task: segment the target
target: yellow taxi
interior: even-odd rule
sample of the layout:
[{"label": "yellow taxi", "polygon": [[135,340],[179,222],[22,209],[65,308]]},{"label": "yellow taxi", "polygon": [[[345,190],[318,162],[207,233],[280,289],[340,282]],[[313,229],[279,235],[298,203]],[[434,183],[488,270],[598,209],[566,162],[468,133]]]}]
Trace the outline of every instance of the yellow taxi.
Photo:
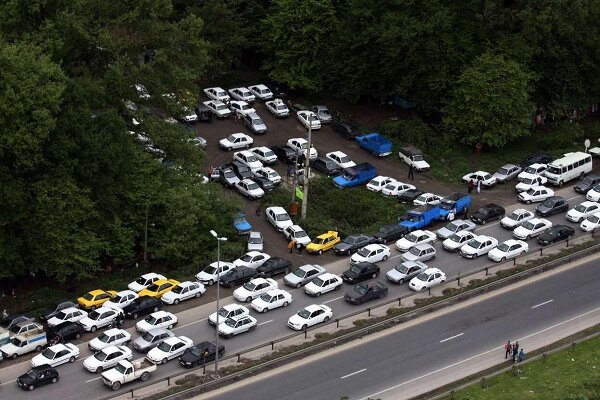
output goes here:
[{"label": "yellow taxi", "polygon": [[168,292],[175,288],[180,282],[176,280],[172,279],[159,279],[149,286],[138,293],[140,297],[144,296],[148,296],[156,298],[160,298],[163,294]]},{"label": "yellow taxi", "polygon": [[323,252],[332,248],[341,241],[338,232],[334,231],[327,231],[329,232],[320,235],[314,239],[308,244],[306,248],[307,252],[312,253],[322,254]]},{"label": "yellow taxi", "polygon": [[91,309],[93,310],[99,307],[115,295],[118,291],[111,290],[107,291],[98,289],[88,292],[76,300],[80,306],[85,309]]}]

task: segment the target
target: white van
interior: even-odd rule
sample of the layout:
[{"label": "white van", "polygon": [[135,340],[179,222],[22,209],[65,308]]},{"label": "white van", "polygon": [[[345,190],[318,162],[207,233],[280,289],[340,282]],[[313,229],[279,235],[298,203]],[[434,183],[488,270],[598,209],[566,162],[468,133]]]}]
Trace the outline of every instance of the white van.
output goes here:
[{"label": "white van", "polygon": [[579,178],[592,171],[592,159],[591,155],[583,152],[572,152],[570,153],[566,153],[563,158],[558,159],[548,164],[548,168],[544,173],[549,183],[560,186],[573,179]]}]

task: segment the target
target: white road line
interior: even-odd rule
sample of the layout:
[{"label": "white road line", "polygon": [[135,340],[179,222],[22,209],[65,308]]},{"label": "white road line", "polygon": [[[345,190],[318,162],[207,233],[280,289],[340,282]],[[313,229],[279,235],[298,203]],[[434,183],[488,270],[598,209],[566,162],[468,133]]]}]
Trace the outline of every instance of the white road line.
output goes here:
[{"label": "white road line", "polygon": [[89,379],[91,380],[87,380],[84,382],[88,383],[99,380],[100,379],[102,378],[100,377],[96,377],[98,378]]},{"label": "white road line", "polygon": [[495,222],[491,224],[487,224],[482,226],[477,229],[478,231],[485,230],[487,228],[489,228],[499,224],[500,222],[501,221],[496,221],[498,222]]},{"label": "white road line", "polygon": [[455,335],[445,339],[441,340],[440,339],[440,343],[442,343],[453,339],[461,336],[465,334],[464,333],[460,333],[460,334]]},{"label": "white road line", "polygon": [[401,255],[403,254],[399,254],[388,258],[388,259],[392,260],[390,259],[395,259],[403,256]]},{"label": "white road line", "polygon": [[578,196],[571,197],[565,200],[567,200],[567,201],[582,197],[584,195],[576,195]]},{"label": "white road line", "polygon": [[10,383],[10,384],[14,384],[15,382],[14,378],[13,380],[8,381],[3,383],[0,383],[0,386],[2,386],[6,385]]},{"label": "white road line", "polygon": [[345,296],[341,296],[334,298],[324,302],[321,304],[326,304],[332,302],[343,298]]},{"label": "white road line", "polygon": [[258,324],[257,326],[260,326],[274,321],[272,318],[271,320],[265,321]]},{"label": "white road line", "polygon": [[356,371],[347,375],[341,377],[340,379],[344,379],[352,376],[363,372],[366,371],[366,368],[363,368],[363,369]]},{"label": "white road line", "polygon": [[203,321],[205,321],[209,318],[204,318],[199,320],[183,325],[179,326],[171,330],[176,330],[193,325],[199,323]]},{"label": "white road line", "polygon": [[531,309],[534,309],[539,307],[550,303],[553,302],[553,299],[546,301],[542,303],[532,306]]}]

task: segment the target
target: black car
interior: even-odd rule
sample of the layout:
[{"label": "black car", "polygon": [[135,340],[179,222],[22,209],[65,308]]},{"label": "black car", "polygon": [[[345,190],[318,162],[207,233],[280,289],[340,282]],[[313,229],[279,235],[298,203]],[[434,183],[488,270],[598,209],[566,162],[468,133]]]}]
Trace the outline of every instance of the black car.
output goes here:
[{"label": "black car", "polygon": [[536,214],[544,217],[554,215],[559,213],[568,211],[569,205],[567,201],[563,198],[559,196],[551,196],[545,200],[540,204],[536,208]]},{"label": "black car", "polygon": [[560,241],[565,240],[571,237],[575,234],[575,230],[571,227],[566,225],[554,225],[546,230],[538,236],[538,242],[542,245],[546,245],[554,243]]},{"label": "black car", "polygon": [[123,309],[125,317],[133,319],[137,319],[139,316],[146,315],[158,311],[162,308],[163,304],[161,300],[159,299],[148,296],[143,296],[136,299],[130,304]]},{"label": "black car", "polygon": [[411,203],[418,197],[425,192],[421,191],[423,190],[415,189],[409,189],[403,193],[398,196],[397,197],[398,202],[404,204]]},{"label": "black car", "polygon": [[51,383],[56,383],[59,379],[59,375],[57,370],[46,364],[31,368],[28,372],[22,375],[17,378],[17,384],[22,388],[30,391],[40,386],[45,385]]},{"label": "black car", "polygon": [[336,132],[340,134],[345,138],[350,140],[354,140],[358,136],[362,134],[349,123],[343,122],[333,118],[331,126]]},{"label": "black car", "polygon": [[497,204],[491,203],[482,207],[471,216],[471,220],[477,224],[485,224],[490,221],[497,219],[498,220],[502,218],[505,214],[505,209]]},{"label": "black car", "polygon": [[519,163],[519,166],[523,169],[524,169],[533,164],[546,164],[550,163],[553,159],[552,157],[546,154],[540,153],[536,153],[530,155],[525,159]]},{"label": "black car", "polygon": [[407,228],[396,223],[397,224],[392,224],[386,225],[380,228],[373,236],[376,243],[386,243],[390,241],[399,239],[404,237],[409,232],[408,228]]},{"label": "black car", "polygon": [[318,157],[310,161],[311,167],[317,171],[322,173],[328,176],[336,175],[341,173],[341,168],[334,162],[328,158],[324,157]]},{"label": "black car", "polygon": [[211,110],[206,106],[203,104],[197,104],[194,111],[198,117],[198,121],[205,122],[212,122],[213,118],[213,114]]},{"label": "black car", "polygon": [[380,267],[375,264],[367,262],[362,262],[355,265],[353,265],[346,271],[341,275],[343,281],[349,283],[354,284],[368,279],[377,277],[380,272]]},{"label": "black car", "polygon": [[260,266],[256,269],[260,277],[270,277],[277,274],[284,273],[286,274],[289,273],[292,267],[292,263],[288,260],[278,257],[272,257],[266,261]]},{"label": "black car", "polygon": [[66,321],[48,329],[46,333],[48,342],[52,342],[58,339],[61,343],[67,342],[71,340],[79,339],[85,331],[84,327],[80,323]]},{"label": "black car", "polygon": [[600,176],[596,175],[590,175],[583,177],[574,187],[575,191],[582,194],[585,194],[595,186],[599,184],[600,184]]},{"label": "black car", "polygon": [[367,301],[375,299],[382,298],[386,296],[388,292],[388,287],[383,283],[379,281],[373,281],[375,282],[364,283],[356,285],[345,293],[344,297],[347,302],[353,304],[361,304]]},{"label": "black car", "polygon": [[361,234],[354,234],[346,237],[339,243],[335,245],[334,250],[336,254],[345,255],[349,255],[357,251],[361,248],[367,245],[375,242],[375,238],[372,236]]},{"label": "black car", "polygon": [[51,318],[55,316],[56,314],[64,309],[74,307],[79,308],[78,304],[72,301],[68,300],[62,300],[45,309],[40,312],[39,316],[41,320],[46,321]]},{"label": "black car", "polygon": [[15,325],[20,323],[23,322],[33,321],[34,317],[21,314],[12,314],[2,319],[0,323],[0,327],[8,330]]},{"label": "black car", "polygon": [[234,160],[229,164],[228,165],[235,173],[239,178],[241,180],[248,178],[252,178],[255,176],[254,175],[249,167],[239,162]]},{"label": "black car", "polygon": [[289,146],[286,145],[282,146],[274,146],[270,148],[275,154],[279,160],[287,163],[288,164],[294,164],[298,155],[296,151]]},{"label": "black car", "polygon": [[256,277],[258,277],[258,272],[254,269],[244,266],[238,266],[231,270],[224,275],[220,277],[219,281],[222,286],[227,287],[232,287],[242,285]]},{"label": "black car", "polygon": [[252,177],[254,178],[250,178],[256,183],[257,183],[260,188],[265,192],[269,192],[273,191],[276,187],[276,185],[270,180],[265,178],[259,177]]},{"label": "black car", "polygon": [[[195,345],[188,349],[179,357],[179,363],[186,368],[191,368],[206,364],[215,360],[216,347],[215,343],[207,342],[202,342],[196,345]],[[220,343],[219,346],[219,358],[223,356],[225,349],[224,345]]]}]

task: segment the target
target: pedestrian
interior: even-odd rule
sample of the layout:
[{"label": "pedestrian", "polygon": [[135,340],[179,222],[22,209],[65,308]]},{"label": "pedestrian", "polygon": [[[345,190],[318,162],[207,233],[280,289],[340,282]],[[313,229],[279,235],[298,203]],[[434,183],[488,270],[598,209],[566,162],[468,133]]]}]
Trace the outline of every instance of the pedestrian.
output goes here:
[{"label": "pedestrian", "polygon": [[518,351],[519,349],[519,344],[517,340],[514,345],[515,351],[519,352]]},{"label": "pedestrian", "polygon": [[298,252],[301,256],[303,248],[304,247],[302,243],[298,243],[297,248],[298,248]]},{"label": "pedestrian", "polygon": [[481,191],[481,180],[478,180],[477,185],[477,193],[479,194]]},{"label": "pedestrian", "polygon": [[518,354],[518,361],[519,363],[523,361],[526,357],[526,356],[523,349],[521,349]]},{"label": "pedestrian", "polygon": [[237,124],[237,121],[241,121],[242,116],[241,113],[237,112],[235,118]]},{"label": "pedestrian", "polygon": [[2,315],[2,319],[6,319],[8,316],[9,315],[6,309],[3,309]]},{"label": "pedestrian", "polygon": [[408,178],[414,180],[414,166],[412,164],[409,166],[408,177]]},{"label": "pedestrian", "polygon": [[464,211],[464,218],[465,220],[468,219],[468,213],[469,209],[468,206],[465,206]]},{"label": "pedestrian", "polygon": [[288,249],[290,254],[293,253],[293,249],[295,245],[295,242],[292,238],[288,244]]},{"label": "pedestrian", "polygon": [[454,210],[450,210],[450,212],[449,212],[447,217],[448,221],[453,221],[455,217],[455,213]]},{"label": "pedestrian", "polygon": [[505,358],[506,360],[511,352],[511,345],[510,340],[508,340],[504,347],[505,351]]},{"label": "pedestrian", "polygon": [[471,194],[474,187],[474,184],[472,179],[471,178],[468,182],[467,186],[468,190],[468,193]]},{"label": "pedestrian", "polygon": [[292,171],[293,167],[290,163],[287,167],[287,176],[288,180],[290,179],[292,175]]},{"label": "pedestrian", "polygon": [[258,205],[255,212],[255,216],[259,217],[261,216],[261,212],[260,205]]},{"label": "pedestrian", "polygon": [[513,344],[512,347],[512,359],[513,363],[517,361],[516,360],[518,355],[518,350],[515,344]]},{"label": "pedestrian", "polygon": [[482,148],[482,144],[479,140],[476,144],[475,149],[477,157],[478,156],[480,155]]}]

